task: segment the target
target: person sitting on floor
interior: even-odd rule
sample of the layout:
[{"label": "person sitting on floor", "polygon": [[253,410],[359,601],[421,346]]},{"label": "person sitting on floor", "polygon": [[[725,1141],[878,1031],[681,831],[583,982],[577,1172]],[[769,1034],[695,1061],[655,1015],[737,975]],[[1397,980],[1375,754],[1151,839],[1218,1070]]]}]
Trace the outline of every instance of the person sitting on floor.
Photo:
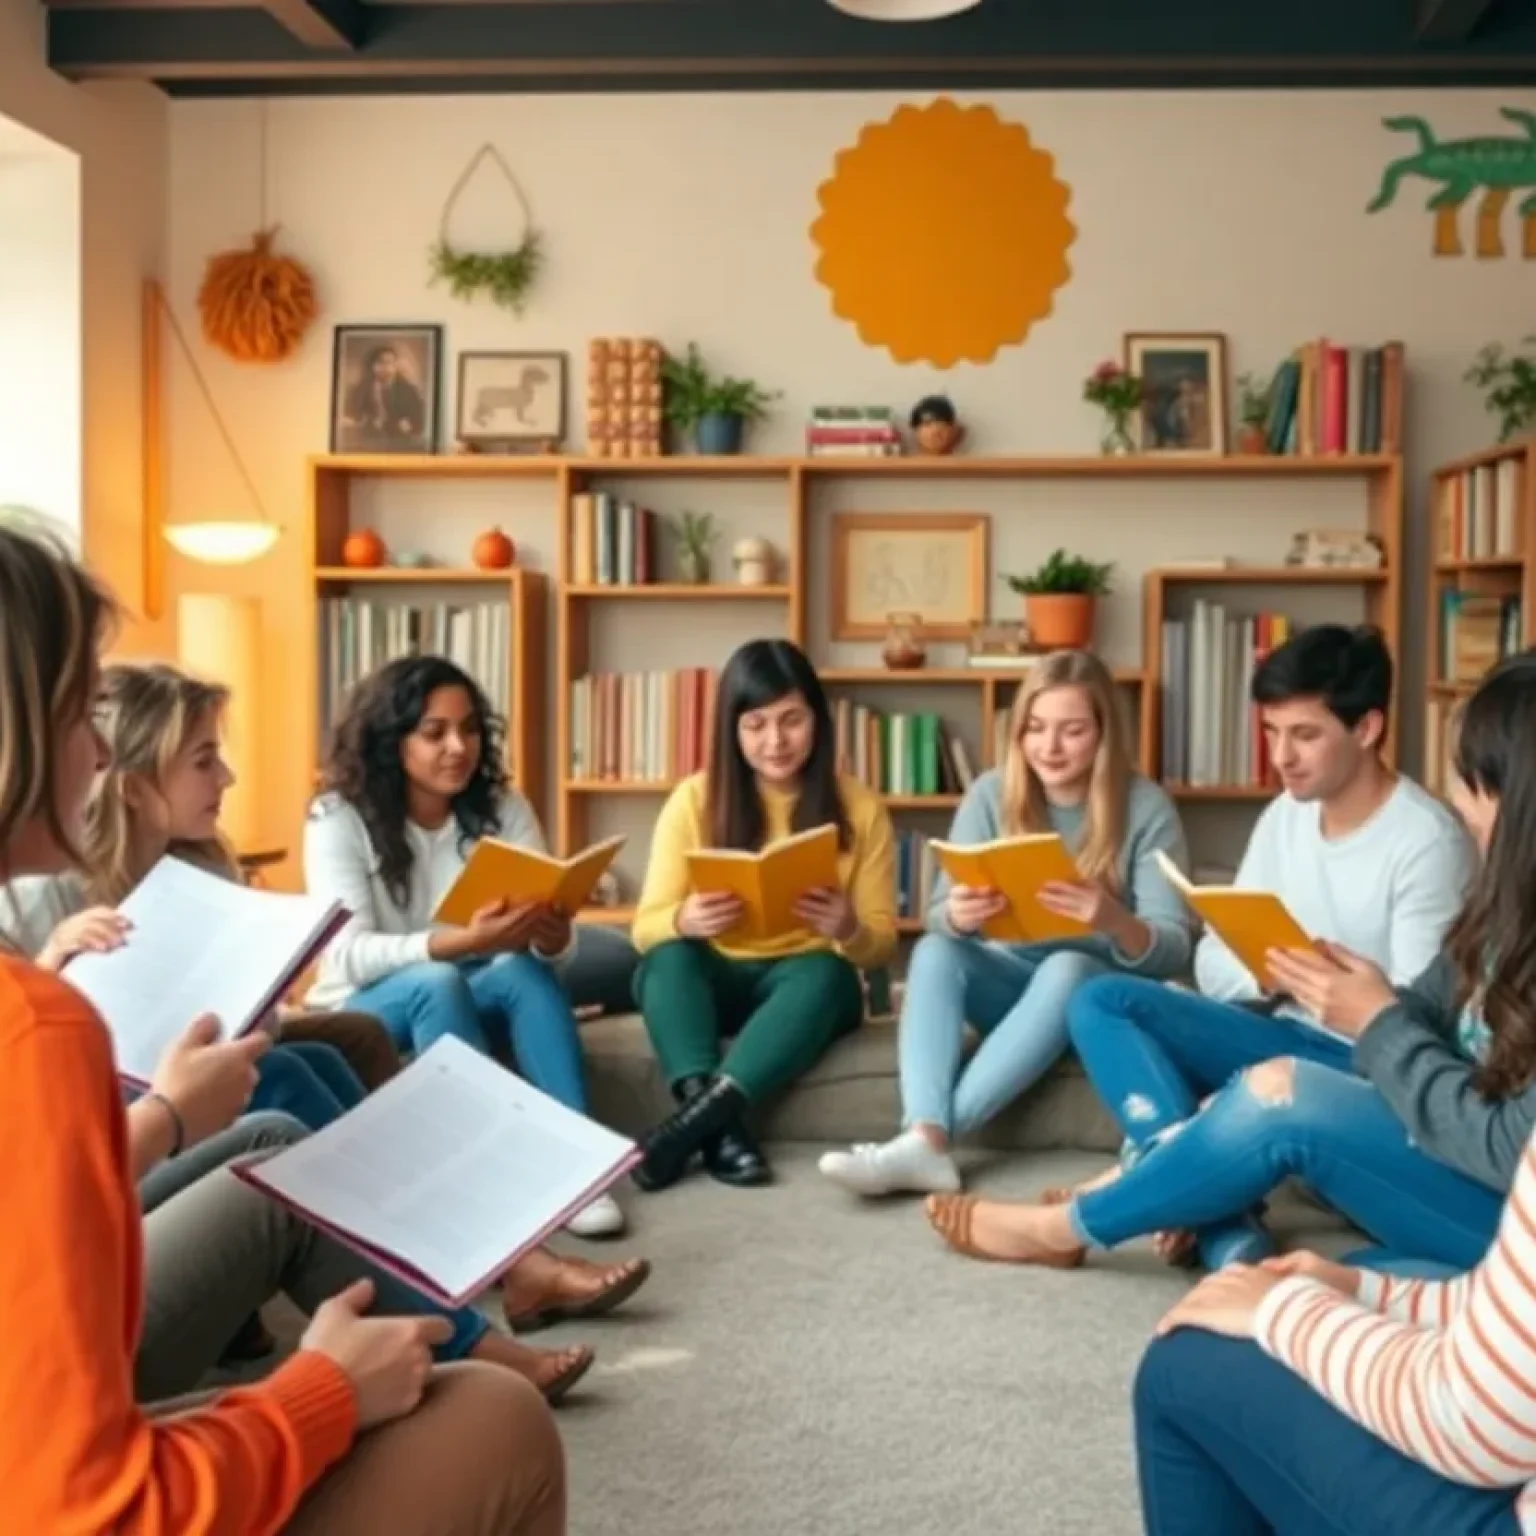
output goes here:
[{"label": "person sitting on floor", "polygon": [[[981,1127],[1040,1078],[1067,1048],[1067,1004],[1079,984],[1115,968],[1158,979],[1183,973],[1189,962],[1192,940],[1189,910],[1153,857],[1161,850],[1183,869],[1187,863],[1186,841],[1176,809],[1163,789],[1135,772],[1113,677],[1100,659],[1082,651],[1060,651],[1038,660],[1018,690],[1010,715],[1003,767],[983,773],[965,793],[947,838],[952,844],[971,845],[1027,834],[1056,831],[1074,853],[1081,882],[1047,884],[1038,895],[1043,908],[1087,925],[1084,936],[1035,944],[990,942],[981,936],[982,925],[1008,906],[1000,891],[955,885],[940,871],[928,906],[927,927],[911,956],[899,1028],[899,1060],[904,1130],[891,1141],[826,1154],[820,1165],[823,1175],[863,1195],[957,1190],[962,1180],[950,1150],[953,1140]],[[978,1051],[962,1068],[963,1036],[967,1021],[983,1035]]]},{"label": "person sitting on floor", "polygon": [[[361,1279],[360,1263],[226,1171],[201,1180],[150,1217],[165,1241],[147,1241],[134,1184],[155,1160],[238,1114],[255,1084],[255,1059],[271,1042],[261,1033],[227,1044],[194,1029],[168,1053],[156,1090],[125,1111],[119,1096],[110,1037],[95,1010],[59,976],[7,951],[0,954],[0,1178],[5,1179],[6,1241],[0,1245],[0,1297],[15,1320],[0,1342],[0,1475],[7,1525],[22,1532],[111,1531],[121,1536],[172,1536],[215,1529],[223,1536],[372,1536],[560,1536],[566,1526],[562,1446],[545,1402],[519,1372],[472,1361],[434,1370],[430,1351],[452,1332],[442,1316],[367,1316],[376,1288]],[[59,873],[76,862],[91,782],[106,754],[91,717],[112,602],[62,550],[0,529],[0,880]],[[288,1286],[312,1314],[297,1353],[265,1380],[202,1403],[140,1408],[132,1391],[150,1345],[188,1384],[271,1288]],[[211,1288],[202,1264],[208,1255],[237,1285]],[[162,1289],[156,1267],[174,1261],[185,1283]]]},{"label": "person sitting on floor", "polygon": [[[929,1215],[949,1241],[979,1255],[1070,1267],[1091,1247],[1108,1248],[1147,1233],[1221,1226],[1237,1236],[1223,1256],[1209,1237],[1202,1251],[1208,1265],[1273,1251],[1262,1224],[1242,1221],[1287,1175],[1297,1177],[1386,1249],[1363,1261],[1382,1266],[1421,1261],[1469,1268],[1489,1243],[1536,1105],[1536,1092],[1525,1088],[1536,1049],[1519,1031],[1500,1042],[1464,1025],[1454,927],[1443,953],[1411,984],[1394,989],[1389,971],[1340,939],[1337,925],[1314,951],[1271,951],[1269,974],[1296,1006],[1296,1016],[1272,1017],[1175,993],[1136,1004],[1135,1026],[1106,1029],[1102,1037],[1078,1031],[1077,1008],[1111,981],[1090,982],[1072,1006],[1074,1033],[1096,1087],[1140,1144],[1128,1168],[1077,1190],[1064,1204],[932,1204]],[[1423,916],[1442,891],[1424,888],[1421,865],[1440,869],[1441,888],[1461,866],[1455,850],[1466,832],[1416,787],[1406,815],[1403,780],[1356,809],[1368,818],[1338,839],[1357,859],[1319,884],[1333,846],[1318,836],[1290,845],[1282,878],[1308,877],[1282,892],[1288,903],[1312,891],[1312,909],[1295,900],[1298,917],[1316,932],[1328,893],[1335,925],[1351,919],[1394,970],[1406,963],[1383,908],[1399,920]],[[1536,768],[1516,759],[1518,718],[1536,705],[1536,657],[1526,656],[1490,674],[1466,706],[1459,760],[1468,785],[1457,789],[1458,804],[1478,846],[1488,848],[1489,829],[1470,796]],[[1496,881],[1536,879],[1536,846],[1524,845],[1484,865],[1463,910],[1476,912]],[[1267,710],[1280,772],[1292,780],[1304,770]]]},{"label": "person sitting on floor", "polygon": [[[729,659],[718,681],[708,770],[677,785],[658,816],[631,937],[642,957],[634,988],[647,1030],[679,1109],[649,1133],[634,1179],[645,1190],[675,1184],[700,1152],[711,1175],[731,1185],[761,1184],[772,1175],[745,1122],[745,1111],[786,1088],[810,1069],[839,1037],[859,1027],[865,1013],[860,970],[887,964],[896,946],[894,834],[881,796],[836,768],[837,745],[826,694],[809,659],[790,641],[762,639],[743,644]],[[794,912],[803,926],[782,937],[754,942],[729,935],[744,910],[739,896],[690,889],[687,853],[704,848],[760,850],[789,835],[828,824],[837,827],[839,885],[803,894]]]},{"label": "person sitting on floor", "polygon": [[[545,839],[534,809],[507,781],[502,754],[503,727],[477,683],[455,664],[438,656],[413,656],[388,663],[356,686],[336,728],[323,791],[312,807],[304,832],[304,877],[310,893],[343,904],[353,916],[324,952],[307,1001],[312,1008],[359,1008],[383,1020],[400,1047],[420,1053],[443,1035],[452,1035],[483,1052],[509,1052],[520,1074],[544,1093],[577,1112],[587,1113],[585,1069],[576,1020],[560,974],[575,952],[572,915],[545,904],[493,905],[463,928],[434,926],[431,916],[462,870],[472,844],[483,835],[543,851]],[[617,1235],[624,1227],[623,1213],[606,1193],[577,1213],[567,1229],[584,1238]]]}]

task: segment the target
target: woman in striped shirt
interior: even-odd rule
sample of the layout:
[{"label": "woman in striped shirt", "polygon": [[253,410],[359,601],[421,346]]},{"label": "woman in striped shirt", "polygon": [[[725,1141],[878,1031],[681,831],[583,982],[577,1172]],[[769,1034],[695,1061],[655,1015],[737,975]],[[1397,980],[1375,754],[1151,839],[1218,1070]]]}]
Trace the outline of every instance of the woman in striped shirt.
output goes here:
[{"label": "woman in striped shirt", "polygon": [[[1234,1264],[1205,1280],[1168,1314],[1140,1368],[1135,1396],[1141,1492],[1150,1536],[1245,1536],[1292,1531],[1324,1536],[1425,1532],[1440,1536],[1536,1536],[1536,1132],[1526,1142],[1492,1247],[1473,1271],[1453,1280],[1398,1280],[1299,1252],[1253,1267]],[[1536,1050],[1536,655],[1504,662],[1470,700],[1457,747],[1456,804],[1484,852],[1483,875],[1449,937],[1465,1034],[1504,1091],[1529,1089]]]}]

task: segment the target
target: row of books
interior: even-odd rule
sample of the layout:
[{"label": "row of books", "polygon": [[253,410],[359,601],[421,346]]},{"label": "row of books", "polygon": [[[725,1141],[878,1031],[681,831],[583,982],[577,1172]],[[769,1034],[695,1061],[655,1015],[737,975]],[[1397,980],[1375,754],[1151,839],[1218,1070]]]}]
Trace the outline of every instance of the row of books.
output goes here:
[{"label": "row of books", "polygon": [[1426,722],[1424,742],[1424,786],[1434,794],[1446,797],[1454,775],[1454,714],[1461,700],[1442,696],[1431,696],[1426,705]]},{"label": "row of books", "polygon": [[1250,684],[1255,667],[1290,635],[1290,620],[1283,614],[1262,612],[1256,615],[1231,614],[1223,605],[1202,598],[1193,603],[1189,619],[1165,619],[1162,632],[1161,765],[1165,780],[1203,786],[1256,786],[1268,783],[1270,766],[1258,711],[1250,701]]},{"label": "row of books", "polygon": [[1521,458],[1480,465],[1437,480],[1434,493],[1435,559],[1440,562],[1490,559],[1520,555],[1524,540],[1525,460]]},{"label": "row of books", "polygon": [[1450,587],[1440,591],[1439,680],[1462,685],[1476,683],[1494,664],[1522,648],[1522,602],[1518,596],[1464,592]]},{"label": "row of books", "polygon": [[812,406],[805,427],[805,449],[808,457],[891,457],[901,455],[904,450],[903,438],[893,410],[885,406]]},{"label": "row of books", "polygon": [[570,687],[570,736],[567,768],[571,779],[634,783],[670,783],[706,768],[717,673],[711,668],[633,673],[595,672],[576,679]]},{"label": "row of books", "polygon": [[651,509],[604,491],[574,494],[571,499],[571,578],[573,585],[641,585],[660,580],[658,515]]},{"label": "row of books", "polygon": [[358,682],[388,662],[410,655],[433,654],[446,657],[471,675],[483,689],[493,709],[504,716],[510,712],[512,651],[510,606],[506,601],[448,602],[417,604],[383,602],[338,596],[321,600],[319,631],[320,718],[323,733],[333,725],[349,693]]},{"label": "row of books", "polygon": [[898,917],[906,919],[921,919],[925,916],[933,890],[938,868],[930,836],[920,832],[902,831],[897,835],[896,866],[896,908]]},{"label": "row of books", "polygon": [[1302,344],[1277,370],[1271,385],[1268,416],[1264,424],[1268,452],[1292,455],[1397,453],[1401,451],[1406,351],[1400,341],[1373,348],[1338,344],[1322,339]]},{"label": "row of books", "polygon": [[976,775],[966,745],[935,713],[882,712],[841,697],[832,705],[839,769],[886,795],[933,795],[962,793]]}]

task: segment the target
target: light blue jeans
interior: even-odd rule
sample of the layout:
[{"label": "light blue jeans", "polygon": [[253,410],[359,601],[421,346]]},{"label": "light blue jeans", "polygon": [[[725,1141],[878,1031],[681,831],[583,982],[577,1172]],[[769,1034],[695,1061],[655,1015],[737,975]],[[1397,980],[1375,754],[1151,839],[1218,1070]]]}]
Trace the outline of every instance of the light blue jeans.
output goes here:
[{"label": "light blue jeans", "polygon": [[[1041,1077],[1064,1052],[1068,1044],[1067,1001],[1079,984],[1110,969],[1105,962],[1077,950],[1005,948],[980,940],[930,933],[918,942],[911,957],[899,1027],[899,1059],[904,1125],[929,1124],[958,1136],[982,1126]],[[964,1027],[968,1021],[983,1035],[982,1042],[962,1071]]]},{"label": "light blue jeans", "polygon": [[587,1102],[583,1060],[575,1017],[556,970],[531,954],[517,953],[473,962],[426,961],[407,967],[350,995],[347,1007],[371,1014],[383,1023],[402,1051],[423,1052],[445,1034],[453,1036],[485,1054],[510,1054],[518,1072],[534,1086],[571,1109],[586,1114]]}]

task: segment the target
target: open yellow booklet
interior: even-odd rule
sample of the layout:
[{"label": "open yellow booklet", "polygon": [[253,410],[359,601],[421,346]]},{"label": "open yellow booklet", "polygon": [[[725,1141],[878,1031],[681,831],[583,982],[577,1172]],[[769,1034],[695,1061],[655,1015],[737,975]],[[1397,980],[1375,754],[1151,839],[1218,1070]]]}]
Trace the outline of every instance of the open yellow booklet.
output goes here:
[{"label": "open yellow booklet", "polygon": [[815,888],[839,888],[837,828],[831,823],[790,836],[756,852],[727,849],[691,850],[687,855],[690,889],[699,893],[730,892],[740,897],[746,909],[740,921],[720,937],[730,939],[768,940],[805,929],[805,925],[792,911],[800,896]]},{"label": "open yellow booklet", "polygon": [[1162,872],[1190,906],[1250,972],[1261,989],[1268,989],[1266,954],[1269,949],[1316,949],[1314,942],[1276,894],[1266,891],[1244,890],[1224,885],[1194,885],[1160,849],[1155,855]]},{"label": "open yellow booklet", "polygon": [[939,863],[954,884],[996,890],[1007,898],[1008,906],[985,924],[982,931],[986,937],[1007,942],[1034,943],[1085,935],[1091,931],[1085,923],[1050,911],[1040,904],[1036,895],[1043,885],[1053,882],[1080,882],[1082,877],[1060,834],[1040,832],[978,844],[960,845],[934,840],[930,844]]},{"label": "open yellow booklet", "polygon": [[547,903],[573,915],[585,904],[626,839],[622,834],[594,844],[567,860],[485,836],[475,846],[455,882],[443,896],[433,916],[437,923],[462,926],[468,924],[477,910],[500,900],[515,905],[533,902]]}]

